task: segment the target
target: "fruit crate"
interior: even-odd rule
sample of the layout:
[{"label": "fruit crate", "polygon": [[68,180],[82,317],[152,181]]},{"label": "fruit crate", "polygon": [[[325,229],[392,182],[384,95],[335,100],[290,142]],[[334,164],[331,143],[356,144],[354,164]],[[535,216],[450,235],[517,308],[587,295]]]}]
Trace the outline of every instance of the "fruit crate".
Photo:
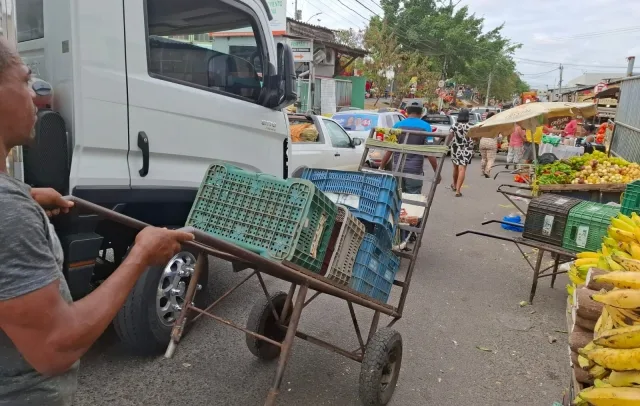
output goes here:
[{"label": "fruit crate", "polygon": [[400,259],[389,250],[382,249],[378,240],[373,234],[366,234],[357,255],[350,286],[354,290],[371,297],[384,303],[388,301],[395,277],[400,265]]},{"label": "fruit crate", "polygon": [[346,206],[337,205],[337,212],[335,224],[333,228],[332,238],[327,251],[321,274],[341,285],[349,286],[352,275],[354,263],[365,234],[365,228],[363,224],[351,214]]},{"label": "fruit crate", "polygon": [[550,194],[545,194],[531,200],[527,212],[524,226],[523,237],[539,241],[557,246],[562,246],[564,236],[565,228],[570,210],[581,202],[581,200],[569,197]]},{"label": "fruit crate", "polygon": [[574,252],[589,251],[598,251],[601,247],[602,239],[606,234],[612,218],[618,215],[620,209],[617,207],[591,202],[583,201],[571,209],[568,216],[563,239],[563,248]]},{"label": "fruit crate", "polygon": [[297,179],[283,180],[270,175],[254,173],[228,164],[212,164],[207,171],[185,224],[278,262],[287,261],[316,273],[320,272],[328,246],[336,215],[336,206],[309,181]]},{"label": "fruit crate", "polygon": [[640,213],[640,180],[635,180],[627,185],[623,196],[621,212],[626,215],[630,216],[632,212]]},{"label": "fruit crate", "polygon": [[383,226],[389,234],[388,239],[392,240],[399,217],[401,206],[401,197],[398,187],[397,179],[390,175],[361,172],[355,172],[319,169],[305,169],[301,177],[311,181],[335,203],[348,206],[352,213],[360,220]]}]

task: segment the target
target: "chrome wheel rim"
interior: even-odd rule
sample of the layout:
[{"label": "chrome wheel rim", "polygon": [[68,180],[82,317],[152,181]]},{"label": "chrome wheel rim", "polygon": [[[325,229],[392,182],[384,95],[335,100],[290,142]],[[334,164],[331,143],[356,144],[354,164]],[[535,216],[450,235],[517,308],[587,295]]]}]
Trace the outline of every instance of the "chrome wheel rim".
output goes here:
[{"label": "chrome wheel rim", "polygon": [[190,278],[193,273],[196,260],[193,254],[185,251],[177,254],[168,262],[163,271],[159,282],[156,297],[156,309],[157,315],[162,323],[167,326],[172,326],[177,319],[184,305],[186,293]]}]

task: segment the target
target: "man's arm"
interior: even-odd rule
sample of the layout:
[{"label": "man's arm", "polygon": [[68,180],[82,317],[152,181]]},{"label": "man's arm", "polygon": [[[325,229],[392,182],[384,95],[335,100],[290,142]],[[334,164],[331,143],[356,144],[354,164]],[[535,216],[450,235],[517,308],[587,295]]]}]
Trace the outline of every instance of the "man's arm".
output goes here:
[{"label": "man's arm", "polygon": [[392,152],[390,151],[386,151],[382,159],[381,160],[379,168],[382,170],[385,168],[391,158],[392,154]]},{"label": "man's arm", "polygon": [[60,294],[56,260],[48,250],[47,232],[42,217],[34,207],[16,199],[4,213],[0,213],[0,241],[3,250],[0,255],[5,262],[0,273],[0,329],[6,333],[27,361],[39,372],[50,375],[64,372],[72,366],[88,349],[103,332],[121,307],[138,278],[151,263],[165,262],[180,249],[180,243],[194,238],[191,234],[170,230],[149,227],[138,234],[135,245],[123,263],[98,289],[76,303],[68,304]]}]

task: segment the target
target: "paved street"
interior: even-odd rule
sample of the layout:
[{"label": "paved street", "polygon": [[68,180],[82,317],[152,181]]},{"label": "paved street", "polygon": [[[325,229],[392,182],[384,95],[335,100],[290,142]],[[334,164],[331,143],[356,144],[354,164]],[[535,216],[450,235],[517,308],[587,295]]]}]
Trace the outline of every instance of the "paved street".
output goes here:
[{"label": "paved street", "polygon": [[[498,185],[509,181],[507,174],[497,180],[480,178],[478,158],[471,166],[462,198],[456,198],[445,186],[450,184],[451,165],[449,160],[430,216],[420,262],[415,272],[404,316],[395,326],[404,339],[404,356],[399,383],[391,405],[488,405],[550,405],[561,397],[569,378],[565,309],[565,276],[559,277],[555,289],[550,289],[548,279],[542,280],[533,306],[520,307],[519,302],[528,298],[532,273],[513,245],[476,236],[454,237],[455,233],[470,228],[480,228],[483,220],[500,218],[515,210],[496,190]],[[262,363],[247,351],[243,333],[203,319],[182,341],[173,360],[160,357],[143,359],[129,356],[118,343],[111,329],[82,361],[77,405],[261,405],[273,378],[276,363]],[[302,341],[297,341],[284,381],[279,405],[360,405],[357,397],[359,364]],[[345,302],[321,296],[302,315],[301,330],[352,348],[358,346]],[[261,293],[257,283],[239,289],[217,313],[244,323],[254,301]],[[241,277],[224,264],[212,263],[209,289],[214,298]],[[361,325],[368,325],[372,312],[360,310]],[[270,289],[287,289],[280,282],[268,280]],[[509,233],[496,226],[484,226],[489,231]],[[550,344],[549,335],[558,339]]]}]

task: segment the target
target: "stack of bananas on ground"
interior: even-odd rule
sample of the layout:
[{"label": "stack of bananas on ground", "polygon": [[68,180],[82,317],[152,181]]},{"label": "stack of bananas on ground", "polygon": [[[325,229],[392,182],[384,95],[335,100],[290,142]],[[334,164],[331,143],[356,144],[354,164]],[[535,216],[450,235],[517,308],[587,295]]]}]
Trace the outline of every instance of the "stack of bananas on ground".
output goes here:
[{"label": "stack of bananas on ground", "polygon": [[[603,290],[590,296],[592,300],[603,304],[603,311],[595,326],[594,340],[579,351],[578,364],[594,378],[594,385],[581,391],[574,403],[580,405],[640,405],[640,217],[634,214],[631,218],[623,215],[613,220],[601,251],[597,256],[591,255],[583,258],[597,261],[593,266],[610,272],[593,276],[594,282],[613,287],[609,291]],[[582,261],[577,266],[579,275],[580,268],[587,261]],[[603,257],[609,267],[602,266]]]},{"label": "stack of bananas on ground", "polygon": [[[634,212],[630,217],[620,213],[617,218],[612,218],[607,235],[603,239],[601,249],[597,252],[583,252],[577,254],[577,259],[572,265],[568,273],[571,284],[567,285],[567,291],[571,300],[576,286],[584,284],[590,268],[598,268],[605,271],[624,271],[623,260],[631,259],[640,260],[640,216]],[[634,267],[631,263],[629,266]]]}]

